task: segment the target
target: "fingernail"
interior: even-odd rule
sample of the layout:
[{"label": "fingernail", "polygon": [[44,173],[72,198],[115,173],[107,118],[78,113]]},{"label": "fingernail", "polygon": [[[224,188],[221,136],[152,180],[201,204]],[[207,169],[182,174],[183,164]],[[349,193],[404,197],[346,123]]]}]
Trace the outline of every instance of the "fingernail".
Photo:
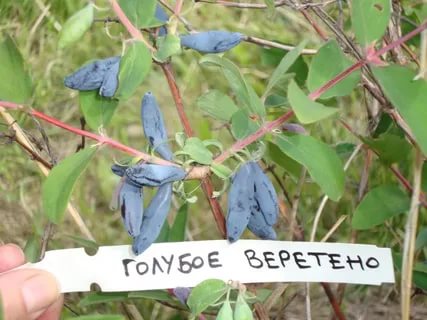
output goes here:
[{"label": "fingernail", "polygon": [[47,307],[53,303],[57,299],[59,295],[59,290],[58,285],[55,279],[50,275],[46,273],[42,273],[28,279],[24,282],[21,290],[24,302],[28,313],[30,314],[41,310]]}]

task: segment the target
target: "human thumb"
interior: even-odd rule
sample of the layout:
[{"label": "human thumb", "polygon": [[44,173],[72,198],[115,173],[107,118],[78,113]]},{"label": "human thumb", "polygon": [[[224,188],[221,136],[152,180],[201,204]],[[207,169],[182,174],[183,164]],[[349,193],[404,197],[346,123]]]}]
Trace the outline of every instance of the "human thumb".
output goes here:
[{"label": "human thumb", "polygon": [[23,269],[13,271],[0,275],[0,296],[4,314],[6,320],[31,320],[35,319],[39,316],[60,297],[59,287],[55,278],[50,274],[44,271],[33,269]]}]

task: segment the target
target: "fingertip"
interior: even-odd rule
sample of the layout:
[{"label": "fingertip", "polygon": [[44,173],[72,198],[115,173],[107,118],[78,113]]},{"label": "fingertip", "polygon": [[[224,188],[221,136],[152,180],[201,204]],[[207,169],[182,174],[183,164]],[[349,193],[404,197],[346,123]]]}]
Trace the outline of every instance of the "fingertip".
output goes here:
[{"label": "fingertip", "polygon": [[4,272],[19,266],[25,263],[25,257],[24,253],[20,247],[15,244],[11,243],[1,246],[0,247],[0,273]]}]

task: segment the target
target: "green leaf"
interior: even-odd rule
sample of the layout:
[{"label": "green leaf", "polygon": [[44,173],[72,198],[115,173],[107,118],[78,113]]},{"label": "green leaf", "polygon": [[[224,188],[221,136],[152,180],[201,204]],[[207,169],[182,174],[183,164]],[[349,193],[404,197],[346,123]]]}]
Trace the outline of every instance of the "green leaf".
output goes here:
[{"label": "green leaf", "polygon": [[226,166],[222,164],[220,164],[212,163],[211,168],[212,172],[220,178],[224,180],[228,179],[232,174],[232,170]]},{"label": "green leaf", "polygon": [[[417,267],[421,264],[416,264],[413,270],[413,282],[415,283],[416,287],[423,289],[425,291],[427,291],[427,273],[425,272],[416,271]],[[401,271],[402,267],[402,256],[399,254],[393,254],[393,260],[394,264],[399,271]]]},{"label": "green leaf", "polygon": [[287,98],[283,96],[277,94],[274,94],[267,96],[265,100],[265,104],[266,108],[271,108],[282,107],[288,105],[289,103]]},{"label": "green leaf", "polygon": [[251,310],[249,306],[246,302],[242,294],[239,294],[237,298],[237,299],[234,311],[234,320],[251,320],[253,319],[253,315]]},{"label": "green leaf", "polygon": [[43,185],[42,190],[42,200],[44,211],[49,220],[54,223],[59,223],[63,216],[68,202],[76,182],[78,178],[86,168],[96,151],[96,148],[90,147],[82,150],[64,159],[57,165],[53,168]]},{"label": "green leaf", "polygon": [[127,49],[123,57],[121,58],[119,76],[119,84],[114,97],[121,100],[127,99],[133,95],[139,85],[140,85],[151,70],[152,60],[151,54],[149,50],[145,45],[145,44],[139,41],[134,41]]},{"label": "green leaf", "polygon": [[412,147],[406,140],[406,139],[393,134],[386,133],[380,135],[377,139],[367,138],[362,138],[362,141],[369,146],[378,153],[381,161],[388,165],[402,161],[406,160],[411,151]]},{"label": "green leaf", "polygon": [[24,250],[25,257],[27,262],[35,263],[35,262],[39,261],[40,255],[41,244],[40,237],[36,234],[34,234],[30,236],[25,245]]},{"label": "green leaf", "polygon": [[264,97],[281,81],[289,69],[296,61],[300,55],[306,44],[306,41],[302,41],[299,45],[289,52],[284,56],[279,64],[274,71],[270,78],[264,93]]},{"label": "green leaf", "polygon": [[188,215],[188,204],[186,203],[180,207],[176,216],[173,224],[169,231],[168,242],[177,242],[184,241]]},{"label": "green leaf", "polygon": [[170,229],[169,222],[166,220],[165,220],[162,226],[162,228],[159,235],[158,236],[155,241],[155,243],[161,243],[168,242],[168,240]]},{"label": "green leaf", "polygon": [[427,99],[427,81],[423,79],[413,80],[416,75],[415,72],[407,68],[394,65],[382,68],[373,68],[374,74],[383,89],[386,96],[397,109],[411,130],[424,155],[427,155],[427,128],[426,124],[427,114],[427,109],[425,106]]},{"label": "green leaf", "polygon": [[343,193],[345,176],[342,162],[334,150],[328,145],[309,136],[301,135],[290,136],[278,135],[275,141],[276,145],[288,156],[306,167],[311,177],[321,188],[326,195],[331,199],[335,201],[339,200]]},{"label": "green leaf", "polygon": [[122,9],[126,15],[133,25],[140,29],[141,28],[156,27],[165,23],[158,21],[155,17],[155,13],[157,2],[156,0],[146,0],[142,1],[138,0],[119,0],[119,4]]},{"label": "green leaf", "polygon": [[234,113],[231,119],[231,130],[234,137],[238,140],[242,139],[246,137],[257,130],[260,126],[250,118],[246,111],[241,109]]},{"label": "green leaf", "polygon": [[417,250],[417,251],[427,246],[427,228],[421,228],[417,236],[415,246],[415,250]]},{"label": "green leaf", "polygon": [[224,302],[217,315],[216,320],[233,320],[233,313],[230,302],[229,300],[224,301]]},{"label": "green leaf", "polygon": [[352,228],[360,230],[365,229],[369,229],[377,225],[381,224],[386,220],[396,215],[408,211],[410,204],[410,199],[399,187],[392,185],[382,185],[371,190],[366,194],[356,209],[352,221]]},{"label": "green leaf", "polygon": [[181,50],[181,45],[180,38],[175,35],[169,34],[164,37],[158,37],[157,42],[158,50],[154,53],[154,57],[157,61],[162,62],[166,62],[168,58],[180,52]]},{"label": "green leaf", "polygon": [[227,59],[213,54],[209,54],[203,56],[200,61],[200,64],[205,65],[210,65],[220,67],[224,74],[231,88],[235,94],[237,98],[244,106],[247,110],[261,117],[265,117],[265,108],[263,104],[258,96],[252,87],[246,81],[243,76],[240,72],[237,66]]},{"label": "green leaf", "polygon": [[170,295],[169,293],[163,290],[149,290],[145,291],[141,291],[131,292],[128,295],[129,298],[138,299],[145,298],[143,299],[155,300],[172,302],[175,301]]},{"label": "green leaf", "polygon": [[[314,57],[310,66],[307,82],[308,89],[312,92],[318,89],[332,79],[337,75],[352,65],[352,61],[345,56],[338,44],[336,40],[330,40],[319,49],[317,54]],[[360,69],[352,73],[341,81],[322,94],[320,98],[325,99],[337,96],[344,96],[350,94],[351,92],[356,86],[360,80]]]},{"label": "green leaf", "polygon": [[227,292],[227,286],[225,282],[221,280],[215,279],[209,279],[202,282],[193,288],[188,298],[187,303],[193,315],[197,316],[198,315],[203,312],[206,308],[215,303]]},{"label": "green leaf", "polygon": [[83,37],[84,34],[88,31],[92,24],[94,19],[94,8],[91,2],[82,9],[78,11],[67,20],[60,31],[58,43],[58,47],[62,49],[68,47],[76,42]]},{"label": "green leaf", "polygon": [[95,253],[98,250],[99,246],[95,241],[87,239],[74,235],[65,235],[65,237],[70,239],[73,240],[74,243],[84,248],[86,252],[91,251]]},{"label": "green leaf", "polygon": [[28,73],[25,69],[23,59],[14,42],[9,36],[6,36],[2,43],[0,45],[0,73],[2,77],[2,81],[0,81],[0,100],[8,101],[18,103],[24,103],[32,96],[32,84],[31,79]]},{"label": "green leaf", "polygon": [[308,98],[308,97],[298,86],[294,80],[291,80],[288,89],[288,99],[294,111],[296,116],[301,123],[306,124],[316,122],[325,118],[329,117],[337,112],[339,110],[336,108],[330,108],[323,105]]},{"label": "green leaf", "polygon": [[189,155],[191,159],[192,159],[201,164],[205,164],[208,165],[212,163],[213,157],[212,153],[203,143],[199,138],[195,137],[191,137],[185,141],[185,144],[182,153]]},{"label": "green leaf", "polygon": [[224,121],[229,122],[232,116],[238,109],[238,108],[230,97],[217,90],[210,90],[198,98],[196,103],[199,108],[214,118],[220,120]]},{"label": "green leaf", "polygon": [[90,315],[80,316],[76,317],[66,318],[66,320],[125,320],[125,318],[123,316],[119,315],[113,315],[99,314],[97,315]]},{"label": "green leaf", "polygon": [[79,301],[78,306],[81,308],[87,307],[87,306],[96,304],[113,302],[118,301],[122,301],[128,299],[128,292],[93,292],[95,293],[90,293],[86,295]]},{"label": "green leaf", "polygon": [[382,37],[388,25],[391,13],[391,0],[364,0],[362,1],[353,1],[351,8],[351,13],[352,25],[356,38],[362,46],[367,46]]},{"label": "green leaf", "polygon": [[290,174],[292,178],[296,181],[298,180],[301,173],[302,167],[300,163],[289,157],[284,153],[282,152],[280,148],[273,143],[269,141],[267,143],[267,149],[268,151],[266,155],[275,163],[282,168],[288,173]]},{"label": "green leaf", "polygon": [[79,91],[79,97],[80,107],[86,121],[89,127],[93,130],[97,131],[101,127],[105,127],[109,124],[118,104],[118,100],[103,97],[98,94],[98,90],[94,90],[90,91]]}]

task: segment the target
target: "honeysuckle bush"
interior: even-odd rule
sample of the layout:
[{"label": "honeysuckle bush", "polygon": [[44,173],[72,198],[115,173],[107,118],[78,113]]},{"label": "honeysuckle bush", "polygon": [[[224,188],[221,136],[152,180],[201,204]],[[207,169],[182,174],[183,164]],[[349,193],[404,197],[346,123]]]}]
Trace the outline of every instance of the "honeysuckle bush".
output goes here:
[{"label": "honeysuckle bush", "polygon": [[[93,249],[100,245],[130,243],[118,212],[111,212],[109,204],[118,180],[110,171],[111,164],[134,164],[141,160],[161,164],[162,160],[144,137],[140,123],[140,105],[143,94],[150,90],[157,97],[166,125],[174,155],[172,162],[187,169],[202,167],[202,175],[175,185],[173,207],[157,241],[183,241],[187,239],[219,239],[225,237],[224,222],[230,177],[246,161],[259,161],[274,184],[279,198],[280,218],[274,227],[279,240],[319,240],[328,235],[327,241],[368,243],[392,248],[400,291],[402,316],[408,318],[410,295],[427,290],[425,217],[427,169],[423,166],[427,152],[426,73],[427,58],[426,4],[409,1],[395,3],[385,0],[329,2],[319,6],[309,3],[260,1],[261,9],[253,9],[250,3],[198,2],[121,0],[117,1],[44,1],[0,4],[2,41],[0,45],[0,100],[1,114],[0,201],[5,222],[0,227],[0,241],[15,241],[25,246],[28,259],[36,261],[44,249],[83,246]],[[291,298],[286,293],[279,299],[266,301],[275,288],[270,285],[252,288],[211,279],[194,288],[187,301],[173,292],[165,291],[70,295],[64,315],[100,313],[126,313],[114,302],[134,303],[143,317],[151,317],[162,307],[156,317],[213,317],[220,310],[221,319],[246,319],[250,309],[259,318],[276,315]],[[102,97],[98,91],[73,91],[62,86],[64,78],[87,62],[121,55],[117,87],[112,98]],[[234,31],[231,42],[214,47],[230,49],[214,54],[181,48],[180,36],[210,30]],[[344,288],[326,284],[322,287],[334,294],[328,299],[337,317],[343,319],[346,311],[336,310]],[[169,21],[155,13],[158,5],[169,15]],[[144,202],[153,197],[153,190],[146,190]],[[208,175],[212,181],[201,184],[199,179]],[[353,293],[358,285],[346,288]]]}]

